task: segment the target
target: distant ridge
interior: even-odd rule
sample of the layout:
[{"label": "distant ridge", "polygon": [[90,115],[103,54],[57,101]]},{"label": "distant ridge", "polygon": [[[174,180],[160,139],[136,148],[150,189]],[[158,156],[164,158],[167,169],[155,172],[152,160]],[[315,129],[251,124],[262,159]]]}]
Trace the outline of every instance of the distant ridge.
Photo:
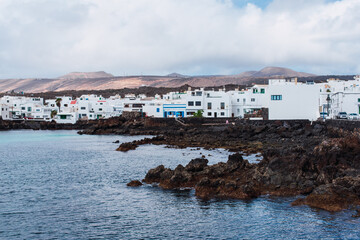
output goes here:
[{"label": "distant ridge", "polygon": [[73,72],[60,77],[57,79],[65,79],[69,80],[80,79],[85,79],[102,78],[108,78],[115,77],[111,74],[107,73],[103,71],[100,71],[96,72]]},{"label": "distant ridge", "polygon": [[236,76],[243,77],[253,77],[257,78],[262,77],[307,77],[316,76],[316,75],[308,73],[294,71],[294,70],[288,68],[276,67],[266,67],[258,71],[252,71],[244,72]]},{"label": "distant ridge", "polygon": [[173,72],[175,73],[172,73],[165,76],[169,77],[182,78],[188,77],[188,76],[177,73]]},{"label": "distant ridge", "polygon": [[177,87],[185,85],[189,85],[193,87],[206,87],[221,86],[229,84],[242,85],[249,85],[258,82],[265,83],[268,78],[295,77],[303,78],[316,76],[314,74],[298,72],[291,69],[278,67],[266,67],[258,71],[248,71],[235,75],[186,76],[175,72],[164,76],[114,76],[103,71],[93,72],[76,72],[70,73],[55,79],[38,79],[34,78],[20,79],[12,79],[0,80],[0,92],[20,91],[33,93],[55,91],[82,90],[102,90],[109,89],[138,88],[143,86],[156,87]]}]

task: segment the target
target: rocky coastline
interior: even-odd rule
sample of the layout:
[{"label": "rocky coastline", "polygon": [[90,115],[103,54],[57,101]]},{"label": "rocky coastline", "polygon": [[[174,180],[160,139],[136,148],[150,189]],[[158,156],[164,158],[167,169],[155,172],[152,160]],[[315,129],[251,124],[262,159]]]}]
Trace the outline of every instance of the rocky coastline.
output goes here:
[{"label": "rocky coastline", "polygon": [[[297,200],[293,202],[293,206],[305,205],[330,211],[339,211],[360,205],[360,131],[356,128],[342,127],[337,125],[348,124],[344,121],[340,123],[336,122],[280,121],[235,121],[234,124],[192,125],[156,129],[156,126],[146,128],[144,124],[136,123],[137,127],[129,127],[129,134],[144,134],[143,128],[156,137],[121,144],[117,150],[122,151],[132,150],[143,144],[163,144],[175,147],[203,147],[207,149],[222,148],[235,152],[226,163],[220,163],[209,166],[206,158],[192,159],[187,166],[178,165],[174,170],[161,165],[149,170],[142,182],[149,184],[156,184],[163,189],[171,189],[194,188],[196,196],[205,199],[217,198],[250,199],[263,195],[282,196],[300,196]],[[263,160],[256,164],[251,164],[241,156],[249,153],[261,153]]]},{"label": "rocky coastline", "polygon": [[[209,165],[205,157],[191,160],[186,166],[179,165],[174,170],[161,166],[149,170],[142,182],[148,184],[155,184],[164,189],[172,189],[193,188],[198,198],[209,199],[213,198],[252,199],[263,195],[282,196],[298,196],[297,200],[293,202],[294,206],[305,205],[330,211],[338,211],[350,208],[358,209],[360,205],[360,129],[360,122],[340,121],[313,122],[305,121],[252,121],[229,119],[186,119],[181,123],[172,119],[160,119],[142,118],[138,116],[127,116],[103,120],[79,122],[74,125],[62,125],[51,122],[12,122],[0,120],[0,130],[19,129],[42,129],[46,130],[67,129],[78,129],[80,134],[150,135],[145,139],[120,144],[117,150],[124,152],[134,150],[139,146],[145,144],[165,145],[178,148],[197,147],[208,149],[223,148],[235,153],[224,163],[218,163],[214,165]],[[263,159],[258,163],[250,163],[243,158],[244,154],[260,154]],[[139,180],[128,183],[129,187],[142,186]]]},{"label": "rocky coastline", "polygon": [[93,125],[98,124],[98,121],[94,120],[90,121],[79,121],[75,124],[58,124],[54,121],[48,122],[44,121],[22,120],[11,121],[7,120],[2,120],[0,117],[0,131],[17,130],[51,130],[80,130],[85,129]]}]

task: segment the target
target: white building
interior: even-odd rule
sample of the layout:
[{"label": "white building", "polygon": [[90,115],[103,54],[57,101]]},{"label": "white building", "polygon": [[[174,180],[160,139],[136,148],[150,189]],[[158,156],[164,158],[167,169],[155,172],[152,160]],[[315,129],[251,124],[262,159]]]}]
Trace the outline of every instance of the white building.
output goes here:
[{"label": "white building", "polygon": [[1,111],[1,115],[4,120],[19,120],[23,119],[36,120],[50,120],[48,112],[43,103],[43,98],[34,97],[14,96],[5,96],[0,99]]},{"label": "white building", "polygon": [[229,94],[222,90],[217,91],[211,90],[206,92],[202,87],[201,89],[189,90],[185,92],[171,92],[164,95],[162,100],[158,99],[147,103],[143,108],[143,110],[147,116],[156,117],[163,117],[167,118],[176,117],[190,117],[199,111],[201,111],[204,117],[216,118],[227,117],[231,117],[232,114],[231,109],[231,98]]},{"label": "white building", "polygon": [[316,120],[320,117],[319,108],[319,98],[320,88],[318,85],[312,84],[298,83],[296,79],[287,80],[285,79],[270,79],[269,81],[268,92],[270,97],[269,102],[269,120],[282,120],[299,119]]},{"label": "white building", "polygon": [[320,112],[329,112],[332,117],[336,116],[338,112],[360,113],[360,76],[353,80],[347,81],[330,79],[325,83],[298,83],[296,79],[270,79],[268,85],[255,85],[249,88],[241,90],[237,89],[232,91],[219,90],[189,89],[184,92],[170,92],[162,96],[148,97],[141,95],[127,94],[123,99],[118,95],[107,98],[91,94],[74,99],[68,95],[46,100],[44,105],[42,98],[5,96],[0,99],[0,109],[2,118],[10,120],[23,119],[52,121],[52,115],[58,123],[74,123],[79,120],[103,119],[118,116],[127,111],[142,112],[143,116],[172,118],[173,117],[190,117],[200,111],[204,117],[209,118],[247,117],[266,116],[267,111],[269,120],[281,120],[302,119],[315,120],[320,116]]},{"label": "white building", "polygon": [[264,108],[268,108],[269,102],[268,85],[255,85],[252,87],[244,90],[238,91],[240,90],[229,91],[228,94],[230,94],[231,99],[232,111],[232,117],[237,117],[244,118],[245,114],[256,114]]}]

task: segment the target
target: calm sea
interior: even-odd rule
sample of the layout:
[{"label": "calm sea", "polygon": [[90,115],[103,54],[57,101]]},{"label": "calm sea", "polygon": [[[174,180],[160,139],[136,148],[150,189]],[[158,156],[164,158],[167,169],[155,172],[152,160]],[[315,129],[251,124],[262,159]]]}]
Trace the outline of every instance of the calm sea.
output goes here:
[{"label": "calm sea", "polygon": [[334,213],[316,210],[306,207],[291,207],[290,204],[295,198],[273,198],[265,196],[251,201],[237,201],[233,200],[221,201],[203,201],[195,197],[193,190],[175,191],[167,191],[148,185],[137,188],[126,188],[126,183],[134,179],[142,179],[148,170],[161,164],[173,168],[180,164],[186,165],[192,158],[206,155],[211,164],[221,161],[226,161],[228,153],[218,150],[210,151],[191,149],[174,149],[154,145],[141,146],[137,150],[124,153],[115,151],[118,144],[111,143],[116,140],[123,142],[143,138],[139,136],[134,137],[122,136],[80,136],[74,131],[9,131],[0,133],[0,239],[259,239],[277,239],[318,238],[337,239],[341,238],[356,239],[360,238],[360,219],[351,218],[353,211]]}]

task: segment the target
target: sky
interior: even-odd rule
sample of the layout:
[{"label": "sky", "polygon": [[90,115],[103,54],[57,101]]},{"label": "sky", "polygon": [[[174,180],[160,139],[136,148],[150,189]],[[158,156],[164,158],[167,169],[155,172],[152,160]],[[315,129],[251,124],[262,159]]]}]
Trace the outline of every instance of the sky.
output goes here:
[{"label": "sky", "polygon": [[70,72],[81,72],[104,71],[120,76],[126,75],[155,74],[163,75],[174,72],[190,75],[219,74],[235,74],[250,70],[258,70],[267,66],[287,67],[292,69],[321,75],[336,74],[360,74],[360,0],[165,0],[0,0],[0,78],[24,78],[28,77],[47,78],[58,77]]}]

